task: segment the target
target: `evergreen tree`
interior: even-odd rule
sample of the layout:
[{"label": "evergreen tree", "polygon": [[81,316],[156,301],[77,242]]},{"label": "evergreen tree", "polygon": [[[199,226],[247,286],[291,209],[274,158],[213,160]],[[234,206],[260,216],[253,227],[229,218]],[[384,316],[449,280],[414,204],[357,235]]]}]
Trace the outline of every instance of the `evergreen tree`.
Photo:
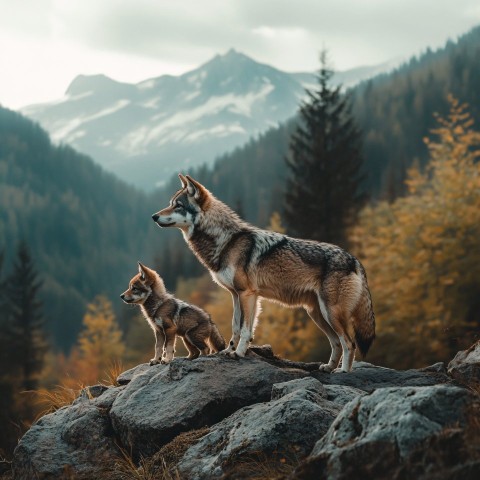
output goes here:
[{"label": "evergreen tree", "polygon": [[359,191],[362,180],[362,162],[360,134],[350,111],[350,97],[341,93],[341,86],[333,87],[329,83],[334,72],[328,67],[327,55],[324,50],[321,54],[321,67],[317,78],[319,87],[315,90],[307,90],[308,98],[301,104],[298,125],[291,138],[290,145],[290,156],[286,161],[292,175],[287,180],[285,219],[290,233],[296,236],[324,241],[346,246],[346,229],[355,222],[357,213],[364,203],[364,195]]},{"label": "evergreen tree", "polygon": [[18,371],[21,390],[34,390],[37,385],[37,377],[43,368],[44,358],[47,348],[44,332],[44,322],[42,312],[42,305],[38,298],[39,291],[41,284],[27,245],[22,240],[17,246],[17,257],[13,267],[13,271],[7,279],[4,286],[7,318],[4,332],[9,342],[8,348],[9,356]]}]

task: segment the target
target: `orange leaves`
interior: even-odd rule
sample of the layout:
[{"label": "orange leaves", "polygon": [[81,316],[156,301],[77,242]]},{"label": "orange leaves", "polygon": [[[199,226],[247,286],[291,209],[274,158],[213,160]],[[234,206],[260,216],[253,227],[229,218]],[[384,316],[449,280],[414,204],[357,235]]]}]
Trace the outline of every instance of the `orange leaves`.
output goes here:
[{"label": "orange leaves", "polygon": [[[357,253],[366,266],[377,315],[379,337],[384,332],[394,332],[398,340],[394,348],[408,350],[408,355],[401,355],[406,366],[420,365],[441,358],[447,359],[463,345],[458,343],[458,337],[465,344],[471,342],[465,326],[465,319],[480,290],[480,163],[476,160],[480,155],[480,134],[472,129],[473,122],[464,105],[450,96],[451,112],[446,118],[437,117],[440,126],[432,132],[438,138],[425,140],[430,152],[430,162],[424,173],[415,167],[409,170],[407,179],[408,195],[390,204],[380,203],[361,212],[359,225],[352,230],[352,237]],[[392,358],[400,358],[392,353]]]}]

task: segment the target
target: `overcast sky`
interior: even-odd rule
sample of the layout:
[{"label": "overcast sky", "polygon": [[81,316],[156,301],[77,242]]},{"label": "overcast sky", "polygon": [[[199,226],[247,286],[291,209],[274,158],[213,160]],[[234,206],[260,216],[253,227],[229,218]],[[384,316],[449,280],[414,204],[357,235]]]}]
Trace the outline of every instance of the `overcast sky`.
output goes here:
[{"label": "overcast sky", "polygon": [[420,53],[427,47],[441,47],[449,37],[454,39],[480,23],[480,0],[0,0],[0,104],[12,108],[60,98],[75,75],[103,73],[117,80],[135,82],[165,74],[181,74],[207,61],[217,53],[224,53],[232,47],[260,61],[287,71],[311,71],[317,68],[320,48],[327,47],[336,69],[343,70],[362,65],[371,65]]}]

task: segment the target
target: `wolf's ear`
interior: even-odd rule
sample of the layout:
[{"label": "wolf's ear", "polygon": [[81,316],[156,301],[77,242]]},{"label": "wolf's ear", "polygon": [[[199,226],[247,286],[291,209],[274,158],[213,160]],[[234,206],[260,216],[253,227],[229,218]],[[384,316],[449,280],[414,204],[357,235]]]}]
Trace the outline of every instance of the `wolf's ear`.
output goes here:
[{"label": "wolf's ear", "polygon": [[187,187],[188,182],[186,178],[180,173],[178,175],[182,185],[182,189],[183,188]]},{"label": "wolf's ear", "polygon": [[208,193],[205,187],[188,175],[186,175],[187,185],[187,191],[188,195],[194,197],[197,202],[201,203],[208,197]]}]

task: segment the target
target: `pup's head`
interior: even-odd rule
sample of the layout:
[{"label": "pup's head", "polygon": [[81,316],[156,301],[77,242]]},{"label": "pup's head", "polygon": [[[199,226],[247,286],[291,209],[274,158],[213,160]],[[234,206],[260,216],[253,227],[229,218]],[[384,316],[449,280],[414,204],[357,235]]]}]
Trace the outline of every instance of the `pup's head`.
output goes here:
[{"label": "pup's head", "polygon": [[187,231],[196,224],[200,215],[207,208],[211,198],[211,195],[205,187],[188,175],[178,174],[182,184],[182,188],[174,194],[170,201],[169,206],[152,215],[152,219],[161,227],[177,227]]},{"label": "pup's head", "polygon": [[152,293],[153,289],[159,278],[155,271],[152,270],[138,262],[138,272],[130,281],[128,289],[120,295],[120,296],[125,303],[132,304],[143,304]]}]

